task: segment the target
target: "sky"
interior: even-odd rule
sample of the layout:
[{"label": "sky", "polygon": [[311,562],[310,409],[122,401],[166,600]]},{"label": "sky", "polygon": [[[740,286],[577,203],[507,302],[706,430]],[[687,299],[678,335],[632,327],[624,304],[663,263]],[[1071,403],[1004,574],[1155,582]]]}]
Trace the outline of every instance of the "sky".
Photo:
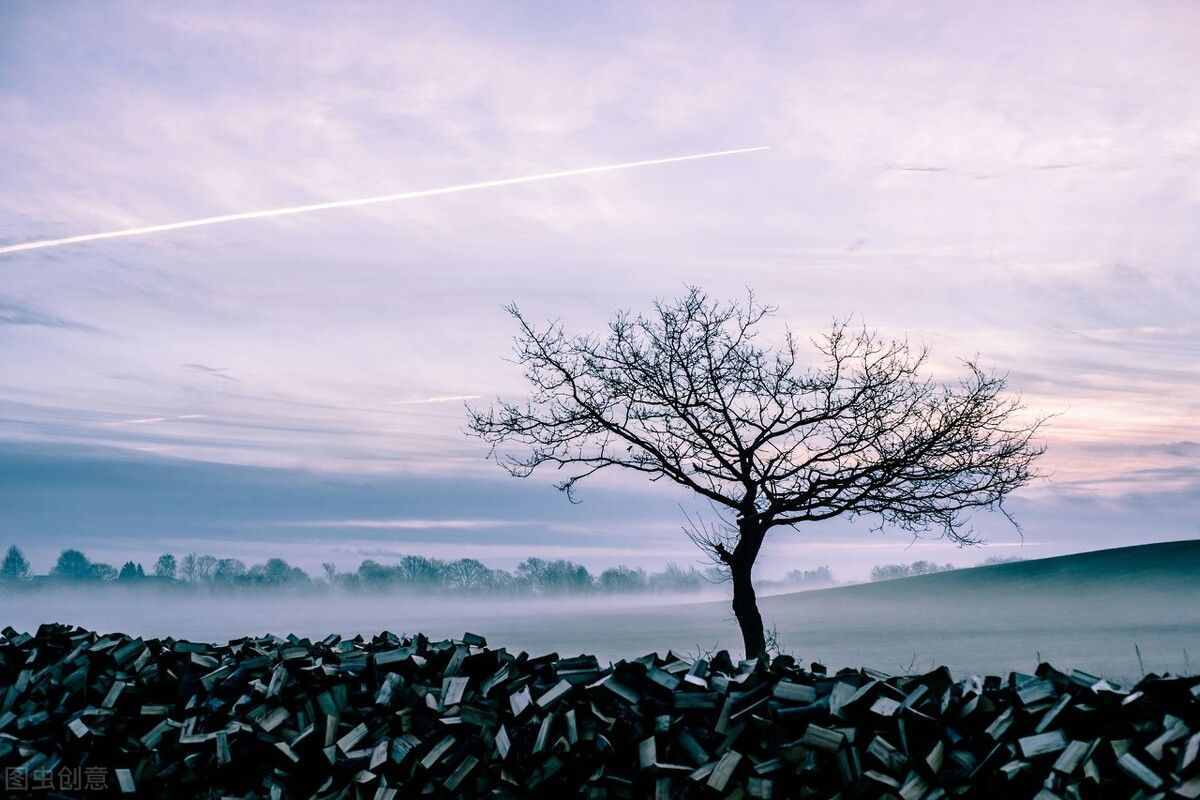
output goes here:
[{"label": "sky", "polygon": [[196,218],[743,147],[770,146],[770,151],[385,204],[0,255],[0,538],[22,544],[40,570],[67,544],[116,560],[196,549],[251,559],[280,554],[307,566],[412,552],[511,566],[527,555],[570,557],[589,565],[691,563],[700,558],[679,531],[687,496],[620,476],[602,478],[572,507],[543,479],[509,480],[464,433],[464,403],[521,396],[522,374],[508,359],[513,328],[501,306],[515,300],[528,315],[595,331],[619,308],[641,310],[694,284],[725,298],[750,288],[780,309],[770,332],[815,335],[848,315],[886,334],[928,344],[935,376],[952,379],[966,357],[1006,374],[1033,413],[1049,414],[1042,479],[1013,499],[1024,534],[988,517],[977,521],[990,546],[972,550],[872,533],[867,519],[772,534],[761,575],[829,563],[840,577],[861,577],[874,563],[927,557],[971,564],[994,554],[1028,557],[1200,535],[1200,324],[1195,321],[1200,243],[1200,53],[1193,44],[1200,13],[1194,4],[805,3],[715,4],[324,4],[4,4],[0,20],[0,245]]}]

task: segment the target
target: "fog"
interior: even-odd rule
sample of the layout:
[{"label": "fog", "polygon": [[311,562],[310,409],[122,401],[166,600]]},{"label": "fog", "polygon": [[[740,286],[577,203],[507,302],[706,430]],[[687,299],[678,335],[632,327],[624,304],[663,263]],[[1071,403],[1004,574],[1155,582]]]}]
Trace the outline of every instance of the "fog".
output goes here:
[{"label": "fog", "polygon": [[[894,673],[925,670],[944,663],[958,674],[1033,670],[1041,658],[1064,670],[1077,667],[1128,683],[1145,672],[1194,672],[1200,656],[1200,589],[1177,583],[1112,581],[1062,583],[980,580],[973,570],[921,578],[763,597],[762,610],[782,649],[803,660],[818,660],[833,668],[867,666]],[[249,635],[290,634],[319,639],[327,634],[424,633],[433,638],[455,637],[469,631],[487,636],[489,644],[532,653],[593,654],[606,661],[672,649],[688,655],[720,649],[741,650],[738,630],[720,586],[701,595],[612,595],[589,597],[457,599],[444,595],[269,591],[196,591],[106,586],[93,589],[67,587],[0,595],[3,623],[30,632],[43,622],[56,621],[143,636],[218,641]]]}]

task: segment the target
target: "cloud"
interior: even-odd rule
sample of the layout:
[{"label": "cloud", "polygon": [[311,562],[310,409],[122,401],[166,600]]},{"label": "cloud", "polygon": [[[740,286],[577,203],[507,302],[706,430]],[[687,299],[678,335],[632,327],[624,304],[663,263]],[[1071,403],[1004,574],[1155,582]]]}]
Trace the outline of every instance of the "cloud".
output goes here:
[{"label": "cloud", "polygon": [[486,530],[527,525],[531,523],[511,520],[480,519],[352,519],[314,520],[302,520],[273,523],[277,526],[285,527],[351,529],[359,528],[381,530]]},{"label": "cloud", "polygon": [[[1200,105],[1195,8],[1182,5],[1148,14],[1117,7],[926,8],[885,16],[860,6],[767,5],[748,18],[732,8],[654,5],[543,12],[372,7],[352,16],[314,6],[304,23],[268,4],[215,13],[202,7],[141,9],[68,4],[7,13],[0,57],[0,133],[7,155],[0,194],[0,235],[9,243],[395,191],[396,187],[451,186],[537,172],[549,165],[600,164],[742,142],[771,142],[770,153],[647,170],[449,195],[397,206],[381,205],[30,252],[4,262],[4,291],[37,307],[0,308],[0,324],[56,327],[87,319],[111,337],[3,336],[1,400],[26,404],[0,420],[0,436],[158,448],[179,458],[305,468],[345,475],[477,475],[494,468],[462,434],[461,387],[518,398],[525,390],[520,370],[504,360],[514,331],[500,307],[515,299],[536,319],[561,319],[571,332],[602,332],[612,309],[641,308],[691,282],[732,297],[749,285],[782,311],[778,322],[807,337],[841,314],[929,344],[946,376],[958,355],[976,355],[1008,374],[1036,411],[1059,412],[1047,464],[1065,481],[1088,481],[1089,492],[1121,494],[1127,476],[1175,457],[1138,448],[1188,438],[1199,410],[1195,317]],[[169,425],[167,420],[200,410],[211,416],[205,425]],[[235,380],[252,363],[254,392],[233,391]],[[1111,457],[1094,458],[1087,443],[1116,442]],[[1079,47],[1063,49],[1059,31],[1071,30]],[[100,425],[121,418],[165,421]]]},{"label": "cloud", "polygon": [[206,419],[208,415],[202,414],[186,414],[182,415],[167,417],[150,417],[129,419],[106,422],[101,424],[114,426],[154,424],[166,422],[194,420],[195,419]]},{"label": "cloud", "polygon": [[226,368],[214,367],[199,363],[186,363],[182,365],[185,368],[201,372],[210,376],[233,382],[241,382],[236,378],[226,373],[230,370]]},{"label": "cloud", "polygon": [[0,326],[32,326],[96,333],[100,330],[92,326],[63,318],[0,296]]}]

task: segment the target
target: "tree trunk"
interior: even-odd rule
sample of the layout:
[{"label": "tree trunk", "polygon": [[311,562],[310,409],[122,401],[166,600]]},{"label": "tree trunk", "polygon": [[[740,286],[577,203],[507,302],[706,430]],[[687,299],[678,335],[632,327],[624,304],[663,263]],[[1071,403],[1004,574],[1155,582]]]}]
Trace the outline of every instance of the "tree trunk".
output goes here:
[{"label": "tree trunk", "polygon": [[732,608],[740,628],[744,644],[746,658],[768,659],[763,621],[759,611],[752,579],[752,572],[765,532],[747,525],[739,525],[741,533],[729,564],[733,586]]}]

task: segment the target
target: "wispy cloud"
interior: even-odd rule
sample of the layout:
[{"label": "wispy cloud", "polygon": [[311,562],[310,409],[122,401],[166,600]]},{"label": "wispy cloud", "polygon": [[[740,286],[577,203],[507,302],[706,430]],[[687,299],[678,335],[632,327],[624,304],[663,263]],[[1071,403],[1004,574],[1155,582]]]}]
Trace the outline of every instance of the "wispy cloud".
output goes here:
[{"label": "wispy cloud", "polygon": [[488,519],[412,519],[404,518],[382,519],[366,519],[350,518],[346,519],[284,521],[273,523],[277,527],[321,528],[349,528],[391,530],[484,530],[525,526],[539,523],[531,523],[523,521]]},{"label": "wispy cloud", "polygon": [[888,168],[895,171],[910,172],[914,172],[937,173],[950,171],[949,167],[936,165],[894,165]]},{"label": "wispy cloud", "polygon": [[88,332],[100,332],[96,327],[67,319],[6,298],[0,297],[0,326],[28,326],[52,328]]},{"label": "wispy cloud", "polygon": [[186,414],[177,416],[163,417],[147,417],[105,422],[100,424],[112,426],[155,424],[159,423],[200,419],[206,419],[209,415],[201,414]]},{"label": "wispy cloud", "polygon": [[240,382],[238,379],[228,374],[229,370],[226,368],[214,367],[200,363],[184,363],[183,367],[191,370],[200,372],[213,377],[233,382]]}]

